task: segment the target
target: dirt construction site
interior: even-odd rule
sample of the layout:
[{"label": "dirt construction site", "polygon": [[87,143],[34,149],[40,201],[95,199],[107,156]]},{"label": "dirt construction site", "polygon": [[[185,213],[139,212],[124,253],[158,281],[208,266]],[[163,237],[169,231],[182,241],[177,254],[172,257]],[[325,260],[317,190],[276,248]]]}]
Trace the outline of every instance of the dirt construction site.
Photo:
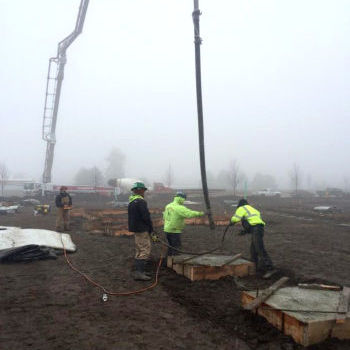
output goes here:
[{"label": "dirt construction site", "polygon": [[[117,296],[109,295],[106,301],[102,300],[103,291],[72,270],[62,254],[58,259],[0,265],[1,292],[0,331],[0,348],[8,350],[29,349],[239,349],[293,350],[305,348],[256,313],[244,310],[241,305],[241,291],[263,290],[282,277],[290,277],[284,286],[294,286],[299,283],[344,286],[350,286],[350,201],[343,199],[252,198],[249,202],[260,210],[266,223],[265,246],[278,270],[268,281],[254,274],[243,277],[228,276],[213,280],[192,281],[167,267],[160,267],[158,284],[154,288],[136,295]],[[134,281],[131,275],[133,266],[134,244],[133,236],[122,230],[126,227],[127,213],[122,209],[108,209],[107,205],[91,201],[80,202],[76,200],[72,212],[70,234],[78,250],[68,256],[72,264],[108,290],[115,292],[128,292],[137,290],[153,283]],[[183,249],[198,252],[209,250],[219,245],[225,226],[217,226],[214,232],[200,222],[187,225],[183,234]],[[55,210],[45,216],[34,216],[32,207],[28,206],[15,214],[1,215],[0,225],[55,230]],[[235,227],[227,233],[220,254],[229,255],[240,253],[249,260],[250,236],[238,236],[239,229]],[[162,209],[171,199],[170,194],[147,198],[158,233],[162,231],[160,221]],[[338,339],[330,334],[327,339],[308,348],[317,350],[350,350],[350,340]],[[231,198],[221,195],[211,199],[215,217],[230,217],[235,209],[223,201]],[[154,278],[163,246],[156,242],[152,248],[152,261],[148,267]],[[343,208],[341,212],[320,214],[313,211],[314,205],[327,205]],[[190,207],[200,210],[204,205],[198,204]]]}]

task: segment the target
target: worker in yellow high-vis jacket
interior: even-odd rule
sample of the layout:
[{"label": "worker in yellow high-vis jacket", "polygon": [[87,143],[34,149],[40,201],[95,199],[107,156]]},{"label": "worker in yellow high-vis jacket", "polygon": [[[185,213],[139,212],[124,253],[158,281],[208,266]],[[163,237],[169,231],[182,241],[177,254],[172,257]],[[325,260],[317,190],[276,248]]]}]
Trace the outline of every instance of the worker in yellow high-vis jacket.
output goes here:
[{"label": "worker in yellow high-vis jacket", "polygon": [[270,275],[272,271],[275,271],[271,260],[268,254],[265,249],[263,240],[265,223],[262,219],[259,211],[250,205],[248,203],[246,199],[241,199],[238,204],[235,214],[231,217],[231,224],[235,224],[241,221],[243,229],[240,234],[244,234],[248,233],[252,235],[251,248],[250,246],[251,258],[256,266],[256,271],[262,273],[266,273],[266,276]]},{"label": "worker in yellow high-vis jacket", "polygon": [[168,256],[176,255],[180,252],[177,250],[181,248],[181,233],[185,226],[185,219],[188,218],[202,217],[205,213],[201,211],[195,211],[183,206],[187,196],[184,192],[177,192],[174,198],[173,202],[169,203],[165,208],[165,211],[163,212],[164,226],[164,232],[167,238],[169,244],[168,251]]}]

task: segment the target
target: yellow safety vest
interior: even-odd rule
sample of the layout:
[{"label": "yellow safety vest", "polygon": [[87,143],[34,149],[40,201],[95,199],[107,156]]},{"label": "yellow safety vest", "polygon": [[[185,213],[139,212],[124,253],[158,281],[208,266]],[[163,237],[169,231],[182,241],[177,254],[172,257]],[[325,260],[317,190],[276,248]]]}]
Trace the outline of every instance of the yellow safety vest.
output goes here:
[{"label": "yellow safety vest", "polygon": [[249,205],[245,205],[238,208],[237,209],[234,215],[232,216],[231,221],[233,223],[237,223],[243,219],[247,220],[250,225],[254,226],[260,224],[265,225],[265,223],[261,218],[260,212],[251,206]]}]

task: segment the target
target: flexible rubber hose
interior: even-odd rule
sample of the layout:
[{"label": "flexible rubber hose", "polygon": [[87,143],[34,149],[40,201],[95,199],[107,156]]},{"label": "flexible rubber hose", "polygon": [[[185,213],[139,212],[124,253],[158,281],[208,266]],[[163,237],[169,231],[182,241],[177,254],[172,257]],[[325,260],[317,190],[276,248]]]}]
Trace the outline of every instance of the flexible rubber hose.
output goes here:
[{"label": "flexible rubber hose", "polygon": [[211,210],[210,202],[207,183],[206,170],[205,158],[204,135],[203,110],[202,96],[201,75],[201,58],[200,49],[201,41],[200,35],[199,20],[200,12],[198,6],[198,0],[194,0],[194,10],[192,15],[193,19],[194,27],[195,58],[196,74],[196,83],[197,101],[198,123],[199,147],[201,176],[203,193],[203,194],[208,216],[209,224],[211,230],[215,230],[215,226]]},{"label": "flexible rubber hose", "polygon": [[159,233],[155,232],[158,237],[158,241],[160,244],[178,252],[183,254],[196,255],[203,255],[212,253],[222,248],[226,235],[226,234],[228,230],[230,226],[231,228],[231,224],[228,224],[225,228],[222,236],[220,245],[217,247],[211,250],[198,253],[199,252],[192,252],[186,251],[179,249],[175,248],[171,246],[167,243],[161,239],[159,237]]}]

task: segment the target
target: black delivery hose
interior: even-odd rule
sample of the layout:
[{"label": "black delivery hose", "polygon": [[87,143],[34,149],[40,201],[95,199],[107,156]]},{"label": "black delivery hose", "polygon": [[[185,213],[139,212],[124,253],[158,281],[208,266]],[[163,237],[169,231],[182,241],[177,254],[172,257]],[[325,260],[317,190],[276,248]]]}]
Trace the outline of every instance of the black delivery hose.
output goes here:
[{"label": "black delivery hose", "polygon": [[211,250],[197,253],[198,252],[191,252],[178,249],[171,246],[163,240],[159,238],[159,233],[155,232],[157,236],[157,241],[155,242],[159,242],[162,245],[172,249],[182,254],[196,255],[198,256],[212,253],[222,248],[228,229],[233,225],[229,224],[225,227],[221,240],[221,241],[219,246]]},{"label": "black delivery hose", "polygon": [[212,215],[208,191],[206,172],[205,156],[204,139],[203,111],[202,100],[201,73],[201,60],[200,47],[202,40],[200,37],[199,18],[201,13],[198,7],[198,0],[194,0],[194,10],[192,14],[194,26],[194,34],[195,54],[196,76],[197,105],[198,117],[199,146],[201,176],[203,192],[209,223],[210,229],[214,231],[215,227]]}]

